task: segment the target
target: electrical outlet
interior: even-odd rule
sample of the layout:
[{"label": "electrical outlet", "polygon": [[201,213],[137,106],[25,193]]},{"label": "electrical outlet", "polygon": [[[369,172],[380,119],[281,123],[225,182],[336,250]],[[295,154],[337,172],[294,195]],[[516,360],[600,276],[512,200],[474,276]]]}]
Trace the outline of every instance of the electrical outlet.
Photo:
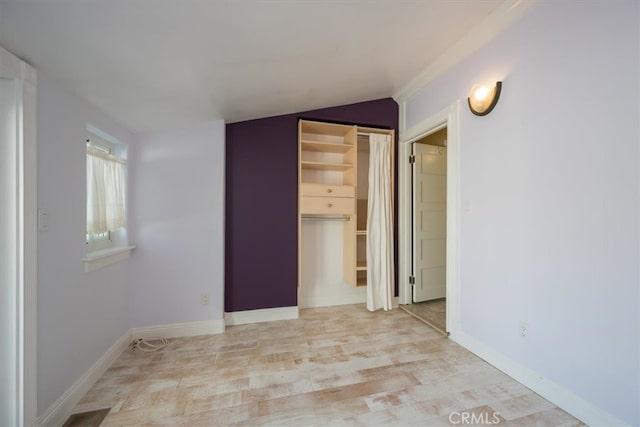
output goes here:
[{"label": "electrical outlet", "polygon": [[209,295],[208,293],[205,293],[201,294],[201,305],[205,306],[208,305],[209,305]]},{"label": "electrical outlet", "polygon": [[519,327],[520,336],[523,341],[527,341],[528,339],[529,330],[529,326],[528,324],[524,322],[520,322]]}]

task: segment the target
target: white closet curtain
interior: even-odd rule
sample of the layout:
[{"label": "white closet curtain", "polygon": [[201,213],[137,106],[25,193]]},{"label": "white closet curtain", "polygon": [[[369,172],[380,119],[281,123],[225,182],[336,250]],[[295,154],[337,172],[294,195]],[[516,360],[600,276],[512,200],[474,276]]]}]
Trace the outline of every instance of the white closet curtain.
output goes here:
[{"label": "white closet curtain", "polygon": [[375,134],[370,134],[369,182],[366,250],[367,264],[367,310],[374,311],[381,308],[385,310],[392,310],[394,289],[393,282],[393,223],[391,177],[391,135]]},{"label": "white closet curtain", "polygon": [[88,148],[87,153],[87,233],[94,234],[104,233],[115,230],[126,225],[125,203],[124,164],[120,158],[104,153],[99,150]]}]

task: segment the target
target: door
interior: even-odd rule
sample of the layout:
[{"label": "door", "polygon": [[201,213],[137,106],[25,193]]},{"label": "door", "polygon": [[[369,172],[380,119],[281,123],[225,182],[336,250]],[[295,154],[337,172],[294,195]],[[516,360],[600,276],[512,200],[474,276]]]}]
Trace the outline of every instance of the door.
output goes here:
[{"label": "door", "polygon": [[415,281],[413,288],[413,303],[442,298],[446,297],[446,227],[447,185],[447,162],[446,147],[440,147],[426,144],[414,143],[413,147],[415,159],[413,175],[413,274]]}]

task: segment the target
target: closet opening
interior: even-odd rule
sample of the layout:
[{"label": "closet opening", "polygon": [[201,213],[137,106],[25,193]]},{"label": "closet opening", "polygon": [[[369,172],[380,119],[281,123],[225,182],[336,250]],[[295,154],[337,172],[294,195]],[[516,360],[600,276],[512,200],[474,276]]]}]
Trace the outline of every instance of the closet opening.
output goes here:
[{"label": "closet opening", "polygon": [[392,309],[393,270],[388,268],[393,255],[389,239],[393,224],[393,153],[394,130],[389,130],[306,120],[299,120],[299,227],[298,238],[299,256],[298,307],[304,308],[348,304],[366,303],[369,310]]}]

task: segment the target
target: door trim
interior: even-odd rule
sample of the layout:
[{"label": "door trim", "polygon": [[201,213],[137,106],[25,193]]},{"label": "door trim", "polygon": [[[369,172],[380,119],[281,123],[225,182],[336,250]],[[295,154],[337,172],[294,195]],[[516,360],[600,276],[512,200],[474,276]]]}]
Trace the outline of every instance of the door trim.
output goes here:
[{"label": "door trim", "polygon": [[[412,304],[412,293],[409,277],[411,270],[411,245],[412,241],[411,218],[411,168],[408,160],[411,153],[411,144],[417,140],[447,126],[447,241],[446,318],[447,330],[453,339],[458,335],[460,322],[459,299],[459,224],[460,220],[459,209],[460,204],[459,179],[459,110],[460,100],[410,128],[402,131],[400,136],[398,169],[399,185],[399,288],[399,304]],[[405,118],[401,116],[401,122],[404,126]],[[404,115],[404,108],[401,108],[401,115]]]},{"label": "door trim", "polygon": [[37,412],[37,241],[37,175],[36,106],[37,74],[35,69],[0,46],[0,77],[17,80],[20,88],[18,101],[19,134],[16,140],[18,155],[15,160],[18,166],[17,182],[18,194],[18,244],[17,250],[19,275],[18,279],[19,293],[16,303],[19,314],[18,347],[18,368],[19,382],[17,394],[19,425],[29,426],[35,424]]}]

